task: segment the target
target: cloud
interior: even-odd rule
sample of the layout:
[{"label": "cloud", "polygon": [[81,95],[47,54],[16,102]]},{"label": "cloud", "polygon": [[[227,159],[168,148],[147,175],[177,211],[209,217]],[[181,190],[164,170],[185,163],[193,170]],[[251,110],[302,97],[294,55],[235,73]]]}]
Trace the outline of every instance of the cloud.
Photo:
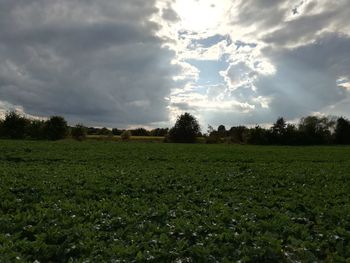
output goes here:
[{"label": "cloud", "polygon": [[162,45],[164,41],[155,35],[161,26],[151,21],[151,17],[159,13],[154,1],[144,1],[138,0],[128,1],[102,0],[97,2],[88,0],[65,0],[57,1],[39,0],[13,1],[5,0],[0,2],[0,100],[15,105],[21,105],[25,112],[35,115],[49,115],[56,114],[63,115],[73,122],[81,121],[90,125],[125,126],[135,124],[149,124],[168,121],[167,101],[163,98],[168,97],[174,85],[173,77],[179,69],[170,63],[175,53]]},{"label": "cloud", "polygon": [[[201,71],[206,65],[206,59],[210,58],[217,63],[217,70],[211,74],[207,71],[205,76],[192,81],[191,86],[200,93],[203,88],[203,79],[213,79],[209,86],[204,87],[214,94],[216,99],[215,106],[211,103],[211,96],[202,99],[201,106],[189,96],[182,97],[183,102],[196,106],[197,111],[204,122],[217,125],[221,122],[226,125],[237,124],[272,123],[279,115],[291,120],[320,111],[325,114],[329,114],[338,110],[344,112],[344,103],[349,101],[348,81],[339,82],[339,79],[349,79],[350,35],[350,28],[348,22],[349,6],[346,0],[332,2],[323,0],[317,1],[312,0],[294,1],[289,0],[279,1],[248,0],[242,1],[233,1],[224,19],[227,23],[223,23],[214,31],[197,31],[190,34],[182,34],[180,41],[187,42],[186,49],[178,59],[186,61],[199,61],[193,65]],[[232,105],[249,105],[249,107],[232,107]],[[211,57],[207,54],[217,54]],[[223,79],[218,78],[218,72]],[[174,102],[179,98],[173,97]],[[218,88],[223,84],[225,88]],[[350,108],[346,114],[350,115]]]},{"label": "cloud", "polygon": [[126,126],[131,125],[169,125],[180,112],[189,111],[198,116],[203,125],[209,124],[220,125],[271,123],[280,115],[292,120],[316,112],[327,114],[339,112],[350,117],[350,110],[346,106],[349,101],[350,85],[349,61],[350,55],[350,25],[347,21],[350,8],[347,0],[332,1],[324,0],[223,0],[219,2],[210,0],[132,0],[128,1],[110,0],[93,1],[89,0],[20,0],[16,1],[4,0],[0,4],[0,100],[2,108],[15,105],[34,115],[62,114],[73,122],[81,121],[90,125]]}]

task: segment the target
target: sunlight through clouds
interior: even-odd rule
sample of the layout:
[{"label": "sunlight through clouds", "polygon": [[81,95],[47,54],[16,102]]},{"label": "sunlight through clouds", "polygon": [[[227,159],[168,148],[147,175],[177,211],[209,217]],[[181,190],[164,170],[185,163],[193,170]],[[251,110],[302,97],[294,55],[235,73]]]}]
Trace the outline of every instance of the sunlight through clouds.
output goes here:
[{"label": "sunlight through clouds", "polygon": [[225,19],[229,10],[231,4],[230,1],[224,0],[220,1],[204,0],[199,1],[197,0],[177,0],[174,5],[174,9],[178,14],[180,18],[179,24],[177,26],[185,30],[192,31],[198,33],[203,33],[209,31],[213,31],[217,33],[217,29],[224,23],[228,21]]},{"label": "sunlight through clouds", "polygon": [[[200,116],[204,123],[218,124],[227,117],[218,117],[219,115],[226,116],[229,111],[236,124],[245,123],[271,122],[281,114],[294,119],[315,112],[322,107],[336,103],[342,98],[335,94],[349,95],[343,92],[348,89],[347,82],[339,86],[336,82],[338,77],[335,72],[329,73],[326,67],[317,72],[312,67],[308,68],[307,64],[313,65],[312,56],[302,55],[292,58],[293,53],[300,54],[309,47],[315,52],[322,52],[316,45],[321,45],[323,49],[332,49],[334,44],[342,39],[340,35],[329,42],[325,35],[331,32],[349,33],[348,26],[344,23],[344,19],[336,14],[345,14],[345,0],[332,4],[328,1],[317,1],[313,0],[297,1],[286,0],[256,1],[196,1],[176,0],[167,4],[176,14],[177,19],[167,25],[168,46],[176,53],[173,62],[182,68],[180,75],[176,77],[178,81],[176,91],[170,95],[170,115],[173,120],[175,114],[191,110]],[[316,76],[323,75],[329,78],[320,85]],[[318,91],[331,93],[327,100]],[[349,54],[349,49],[344,48],[335,51]],[[342,68],[349,64],[347,60],[342,59]],[[212,118],[211,111],[216,111],[217,120]],[[212,95],[215,88],[216,94],[214,101]],[[237,107],[237,105],[250,105],[247,107]],[[325,63],[336,63],[326,59]],[[227,123],[232,124],[232,120],[226,119]],[[311,96],[312,93],[314,98],[303,101]]]}]

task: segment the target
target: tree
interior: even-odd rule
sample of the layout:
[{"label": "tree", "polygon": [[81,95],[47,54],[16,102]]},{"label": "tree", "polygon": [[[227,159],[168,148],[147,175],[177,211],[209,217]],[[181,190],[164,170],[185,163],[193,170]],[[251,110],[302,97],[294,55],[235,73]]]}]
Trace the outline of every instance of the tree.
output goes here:
[{"label": "tree", "polygon": [[224,125],[220,125],[219,127],[218,125],[218,130],[217,130],[220,137],[222,138],[226,136],[226,127]]},{"label": "tree", "polygon": [[268,144],[267,134],[267,130],[264,129],[259,126],[256,126],[256,127],[249,130],[247,141],[248,143],[253,144],[261,145]]},{"label": "tree", "polygon": [[235,143],[244,143],[246,140],[247,131],[248,131],[247,127],[243,126],[238,126],[234,127],[231,127],[229,131],[228,131],[230,138],[231,136],[231,141]]},{"label": "tree", "polygon": [[121,135],[121,139],[124,141],[126,141],[130,139],[131,137],[131,132],[129,130],[125,130]]},{"label": "tree", "polygon": [[45,124],[45,132],[47,139],[52,140],[58,140],[63,139],[67,136],[68,132],[68,128],[67,123],[63,117],[59,116],[52,116]]},{"label": "tree", "polygon": [[157,128],[150,131],[150,133],[151,136],[156,136],[163,137],[167,135],[169,131],[169,129],[167,128]]},{"label": "tree", "polygon": [[122,134],[123,132],[123,130],[119,130],[118,128],[113,128],[112,130],[112,134],[118,136]]},{"label": "tree", "polygon": [[221,139],[219,135],[218,131],[217,131],[210,125],[208,125],[207,134],[206,138],[205,136],[205,141],[207,144],[211,144],[220,143]]},{"label": "tree", "polygon": [[138,129],[130,130],[132,136],[148,136],[150,135],[149,131],[148,131],[144,128],[136,128]]},{"label": "tree", "polygon": [[6,113],[5,118],[2,124],[2,132],[4,137],[7,137],[11,139],[21,139],[25,138],[26,134],[26,130],[29,123],[27,119],[16,112],[15,111],[11,111]]},{"label": "tree", "polygon": [[350,121],[342,117],[341,117],[337,119],[335,131],[335,142],[338,144],[350,144]]},{"label": "tree", "polygon": [[112,132],[112,131],[105,127],[104,127],[98,131],[98,135],[107,135],[108,136],[113,135]]},{"label": "tree", "polygon": [[185,113],[181,115],[180,115],[177,120],[174,126],[170,129],[169,133],[169,137],[170,141],[178,143],[193,143],[196,141],[196,137],[199,133],[200,131],[200,127],[196,118],[190,114],[189,113]]},{"label": "tree", "polygon": [[276,122],[276,123],[273,124],[272,129],[273,133],[279,135],[283,135],[285,133],[287,124],[286,123],[283,117],[279,117]]},{"label": "tree", "polygon": [[3,120],[0,119],[0,138],[4,136],[3,131]]},{"label": "tree", "polygon": [[45,121],[41,120],[31,120],[28,125],[27,128],[27,134],[30,138],[35,139],[45,139]]},{"label": "tree", "polygon": [[271,128],[271,129],[268,134],[269,140],[270,143],[275,144],[284,144],[285,142],[286,127],[287,125],[283,117],[279,117],[276,122],[275,122]]},{"label": "tree", "polygon": [[76,126],[72,128],[71,133],[72,138],[79,141],[82,141],[86,139],[87,131],[86,127],[85,127],[81,124],[77,124]]},{"label": "tree", "polygon": [[326,117],[308,116],[309,117],[302,118],[299,125],[299,130],[302,134],[303,143],[308,144],[319,144],[330,143],[331,141],[331,129],[334,127],[335,123],[334,121]]}]

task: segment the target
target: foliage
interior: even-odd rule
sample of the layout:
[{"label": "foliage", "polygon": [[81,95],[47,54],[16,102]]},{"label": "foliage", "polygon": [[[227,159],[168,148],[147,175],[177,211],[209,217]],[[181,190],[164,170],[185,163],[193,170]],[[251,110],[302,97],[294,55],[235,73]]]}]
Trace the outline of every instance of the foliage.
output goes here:
[{"label": "foliage", "polygon": [[158,136],[163,137],[167,135],[169,131],[169,129],[167,128],[157,128],[150,131],[150,133],[151,136]]},{"label": "foliage", "polygon": [[335,143],[340,144],[350,144],[350,121],[342,117],[339,117],[337,121],[335,131]]},{"label": "foliage", "polygon": [[181,143],[193,143],[196,141],[196,137],[199,133],[200,131],[200,127],[195,117],[188,113],[185,113],[178,117],[174,127],[170,129],[169,134],[169,138],[172,142]]},{"label": "foliage", "polygon": [[4,121],[2,123],[2,136],[12,139],[21,139],[25,138],[26,134],[26,130],[29,123],[27,119],[16,112],[15,111],[11,111],[6,113]]},{"label": "foliage", "polygon": [[224,125],[220,125],[218,128],[217,133],[218,131],[218,135],[222,138],[225,137],[227,132],[226,131],[226,127]]},{"label": "foliage", "polygon": [[71,129],[71,135],[73,139],[80,141],[82,141],[86,139],[87,131],[86,132],[86,127],[85,127],[81,124],[77,124],[76,126]]},{"label": "foliage", "polygon": [[41,120],[28,120],[27,132],[27,136],[32,139],[36,139],[38,140],[42,139],[46,139],[45,130],[45,121]]},{"label": "foliage", "polygon": [[132,136],[150,136],[150,132],[148,131],[144,128],[138,128],[136,129],[130,130]]},{"label": "foliage", "polygon": [[132,144],[95,142],[91,141],[82,144],[71,141],[48,142],[1,140],[0,145],[0,190],[0,262],[129,262],[143,261],[158,262],[346,262],[350,257],[350,208],[349,204],[350,174],[350,147],[295,147],[204,145],[132,143]]},{"label": "foliage", "polygon": [[259,126],[255,126],[257,127],[250,129],[248,134],[247,137],[247,143],[252,144],[268,144],[268,131],[264,129]]},{"label": "foliage", "polygon": [[124,141],[126,141],[130,139],[132,135],[130,131],[129,130],[125,130],[121,135],[121,139]]},{"label": "foliage", "polygon": [[98,135],[102,135],[109,136],[113,135],[112,131],[109,129],[105,127],[102,127],[104,128],[98,130]]},{"label": "foliage", "polygon": [[246,143],[247,140],[248,128],[244,126],[239,126],[235,127],[230,127],[232,128],[228,131],[229,137],[230,135],[231,142],[238,143]]},{"label": "foliage", "polygon": [[304,144],[323,144],[330,143],[331,141],[331,133],[330,128],[334,127],[335,123],[334,121],[327,118],[327,117],[307,116],[309,117],[302,118],[299,125],[299,130],[302,134]]},{"label": "foliage", "polygon": [[117,128],[113,128],[112,130],[112,134],[116,136],[120,136],[123,132],[125,130],[121,130]]},{"label": "foliage", "polygon": [[68,128],[67,123],[63,117],[59,116],[52,116],[45,124],[45,132],[47,139],[52,140],[59,140],[63,139],[67,136],[68,132]]}]

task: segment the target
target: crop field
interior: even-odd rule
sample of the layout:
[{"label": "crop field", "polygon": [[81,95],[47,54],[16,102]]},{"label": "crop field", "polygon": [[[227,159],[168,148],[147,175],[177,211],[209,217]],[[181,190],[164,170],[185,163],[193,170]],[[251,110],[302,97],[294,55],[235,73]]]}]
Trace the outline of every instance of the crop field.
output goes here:
[{"label": "crop field", "polygon": [[128,143],[99,141],[74,142],[69,140],[56,142],[16,141],[0,140],[0,262],[191,262],[350,262],[350,147],[290,147],[219,145],[196,144],[192,145],[133,142]]}]

